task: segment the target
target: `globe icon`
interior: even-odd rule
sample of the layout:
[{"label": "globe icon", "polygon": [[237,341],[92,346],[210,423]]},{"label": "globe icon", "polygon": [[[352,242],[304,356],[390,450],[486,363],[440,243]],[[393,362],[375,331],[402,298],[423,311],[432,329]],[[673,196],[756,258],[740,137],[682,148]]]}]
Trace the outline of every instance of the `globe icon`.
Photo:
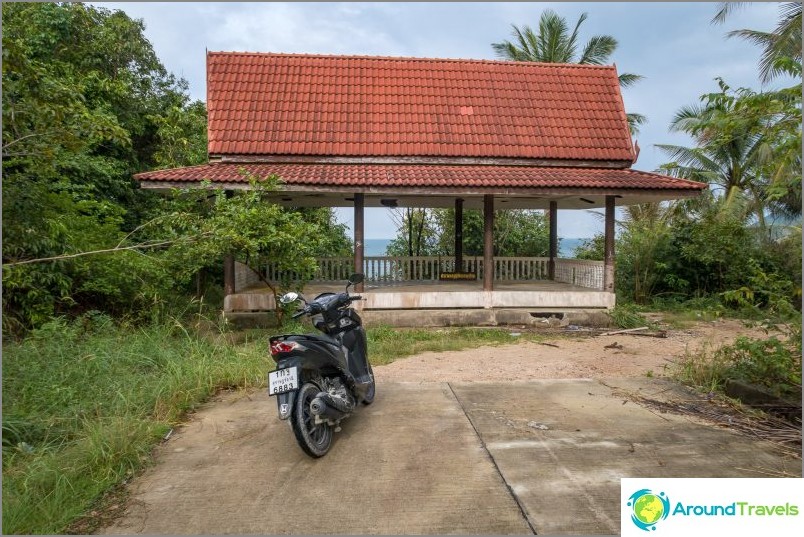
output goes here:
[{"label": "globe icon", "polygon": [[662,500],[654,494],[647,493],[637,498],[633,505],[633,512],[635,517],[641,522],[646,525],[652,525],[661,519],[664,512],[664,506]]}]

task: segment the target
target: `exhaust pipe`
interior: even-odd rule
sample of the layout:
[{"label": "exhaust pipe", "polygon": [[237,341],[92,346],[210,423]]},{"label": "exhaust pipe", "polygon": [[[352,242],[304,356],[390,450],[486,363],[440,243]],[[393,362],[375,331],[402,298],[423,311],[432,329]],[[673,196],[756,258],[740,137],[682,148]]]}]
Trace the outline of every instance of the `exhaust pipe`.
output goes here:
[{"label": "exhaust pipe", "polygon": [[339,420],[352,412],[355,406],[355,400],[347,393],[342,396],[320,391],[310,404],[311,411],[314,415],[331,420]]},{"label": "exhaust pipe", "polygon": [[313,415],[319,416],[323,419],[334,420],[339,420],[343,418],[346,413],[340,411],[328,405],[321,397],[317,396],[310,404],[310,408]]}]

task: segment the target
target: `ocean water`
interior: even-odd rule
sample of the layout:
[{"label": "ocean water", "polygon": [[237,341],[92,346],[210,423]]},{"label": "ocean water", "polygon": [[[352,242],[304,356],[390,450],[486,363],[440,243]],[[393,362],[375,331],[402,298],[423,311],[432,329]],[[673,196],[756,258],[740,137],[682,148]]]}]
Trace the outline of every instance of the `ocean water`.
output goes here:
[{"label": "ocean water", "polygon": [[[364,256],[381,256],[386,255],[386,248],[392,239],[365,239]],[[566,258],[573,258],[575,248],[581,245],[586,238],[561,238],[559,242],[559,257]]]}]

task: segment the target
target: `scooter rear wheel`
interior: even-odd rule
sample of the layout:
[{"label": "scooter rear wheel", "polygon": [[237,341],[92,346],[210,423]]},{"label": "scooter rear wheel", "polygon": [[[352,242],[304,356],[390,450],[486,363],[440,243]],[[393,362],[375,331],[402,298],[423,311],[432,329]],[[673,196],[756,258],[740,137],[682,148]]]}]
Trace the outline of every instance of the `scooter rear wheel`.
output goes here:
[{"label": "scooter rear wheel", "polygon": [[303,384],[297,396],[293,415],[291,419],[291,425],[298,444],[307,455],[316,458],[324,456],[330,448],[332,442],[333,432],[332,427],[326,423],[315,424],[315,417],[310,410],[310,403],[321,390],[316,384],[309,382]]}]

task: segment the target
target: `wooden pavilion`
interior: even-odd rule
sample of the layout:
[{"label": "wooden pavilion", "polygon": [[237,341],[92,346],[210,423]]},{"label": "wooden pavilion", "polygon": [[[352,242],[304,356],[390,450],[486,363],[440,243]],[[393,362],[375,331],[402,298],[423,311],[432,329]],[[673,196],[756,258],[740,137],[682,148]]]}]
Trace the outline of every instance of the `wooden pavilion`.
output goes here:
[{"label": "wooden pavilion", "polygon": [[[705,184],[629,169],[638,156],[630,135],[615,67],[478,60],[213,52],[207,53],[208,164],[136,174],[142,188],[162,189],[188,186],[206,180],[229,190],[249,188],[245,173],[263,177],[276,173],[283,182],[271,201],[285,206],[354,207],[354,259],[320,259],[316,281],[339,280],[352,270],[367,273],[364,310],[431,310],[464,310],[613,308],[614,304],[614,206],[697,196]],[[455,207],[456,251],[451,259],[364,257],[364,207]],[[495,258],[492,229],[495,209],[544,209],[550,216],[550,250],[547,258]],[[557,209],[605,208],[605,262],[559,259],[557,253]],[[273,310],[275,298],[229,258],[224,268],[227,312]],[[470,259],[462,254],[461,217],[463,209],[484,210],[484,256]],[[478,281],[443,281],[445,273],[474,272]],[[266,266],[268,279],[277,276]]]}]

